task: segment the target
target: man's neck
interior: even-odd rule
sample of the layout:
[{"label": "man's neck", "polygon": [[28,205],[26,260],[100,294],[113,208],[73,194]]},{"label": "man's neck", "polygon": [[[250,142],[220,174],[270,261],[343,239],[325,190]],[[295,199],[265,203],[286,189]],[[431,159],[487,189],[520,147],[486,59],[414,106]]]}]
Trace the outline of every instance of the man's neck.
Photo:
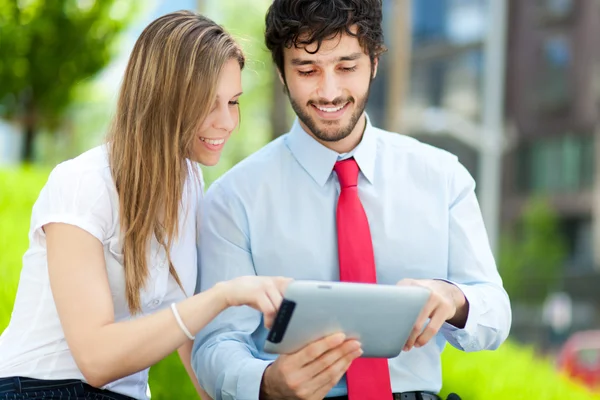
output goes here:
[{"label": "man's neck", "polygon": [[352,132],[346,137],[338,141],[324,141],[320,140],[314,136],[306,126],[300,121],[302,128],[312,136],[316,140],[324,146],[340,154],[349,153],[357,147],[361,141],[365,130],[366,130],[366,117],[364,113],[363,114],[358,121],[355,126]]}]

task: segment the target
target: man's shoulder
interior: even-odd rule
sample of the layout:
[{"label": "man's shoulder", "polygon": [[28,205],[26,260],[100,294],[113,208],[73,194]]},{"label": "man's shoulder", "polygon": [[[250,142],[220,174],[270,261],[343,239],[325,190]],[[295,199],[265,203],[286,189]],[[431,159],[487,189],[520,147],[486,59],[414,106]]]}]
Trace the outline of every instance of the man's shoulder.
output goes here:
[{"label": "man's shoulder", "polygon": [[376,138],[378,147],[383,154],[394,158],[399,157],[408,157],[422,163],[437,165],[440,164],[447,165],[447,163],[454,163],[458,160],[457,156],[448,151],[423,142],[416,138],[405,134],[387,131],[380,128],[374,128]]},{"label": "man's shoulder", "polygon": [[285,143],[285,135],[284,135],[270,142],[260,149],[245,158],[239,162],[217,179],[213,184],[226,189],[233,188],[241,188],[249,186],[256,186],[260,181],[270,179],[273,173],[283,166],[282,164],[288,160],[290,154]]}]

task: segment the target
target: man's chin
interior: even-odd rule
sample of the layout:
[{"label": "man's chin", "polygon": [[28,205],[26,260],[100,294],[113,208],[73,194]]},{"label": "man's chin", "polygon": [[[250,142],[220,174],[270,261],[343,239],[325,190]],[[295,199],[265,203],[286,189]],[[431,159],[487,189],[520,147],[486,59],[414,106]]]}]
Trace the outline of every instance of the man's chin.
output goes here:
[{"label": "man's chin", "polygon": [[349,134],[348,130],[334,129],[329,129],[323,128],[325,129],[320,129],[316,132],[315,136],[321,140],[327,142],[337,142],[346,138]]}]

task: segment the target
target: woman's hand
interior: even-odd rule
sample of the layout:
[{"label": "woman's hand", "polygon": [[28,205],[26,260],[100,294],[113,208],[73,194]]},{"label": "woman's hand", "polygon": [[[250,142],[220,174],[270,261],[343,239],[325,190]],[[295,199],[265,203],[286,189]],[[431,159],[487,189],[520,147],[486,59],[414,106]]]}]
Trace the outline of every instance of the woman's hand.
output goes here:
[{"label": "woman's hand", "polygon": [[221,282],[215,286],[220,289],[225,299],[227,306],[239,306],[246,305],[260,311],[264,314],[265,325],[268,329],[272,326],[274,319],[282,301],[285,290],[292,279],[283,277],[243,276],[227,281]]}]

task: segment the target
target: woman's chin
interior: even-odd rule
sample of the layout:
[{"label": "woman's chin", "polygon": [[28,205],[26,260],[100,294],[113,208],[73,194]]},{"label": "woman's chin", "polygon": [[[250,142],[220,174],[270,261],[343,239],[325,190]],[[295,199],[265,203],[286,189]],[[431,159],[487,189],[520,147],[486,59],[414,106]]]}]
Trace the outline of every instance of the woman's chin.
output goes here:
[{"label": "woman's chin", "polygon": [[213,154],[207,155],[203,154],[201,155],[196,155],[192,158],[193,160],[194,161],[199,163],[205,166],[210,167],[215,166],[219,162],[221,155],[219,152],[218,154]]}]

